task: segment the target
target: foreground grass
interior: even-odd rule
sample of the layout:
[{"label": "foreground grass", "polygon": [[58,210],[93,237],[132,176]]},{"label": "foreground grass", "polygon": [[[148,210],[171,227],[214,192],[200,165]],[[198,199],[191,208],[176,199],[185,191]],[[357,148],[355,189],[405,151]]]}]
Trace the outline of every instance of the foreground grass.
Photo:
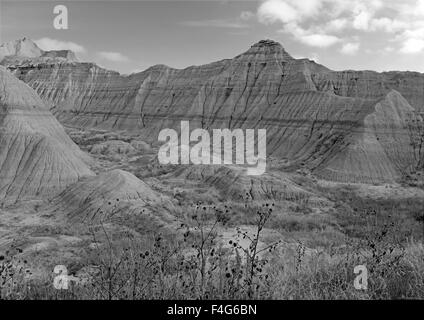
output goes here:
[{"label": "foreground grass", "polygon": [[255,275],[251,291],[244,264],[236,259],[229,263],[227,255],[217,256],[217,263],[208,271],[203,284],[198,266],[194,261],[186,262],[173,258],[166,260],[166,255],[153,257],[157,252],[147,253],[132,261],[125,257],[118,270],[115,266],[97,271],[87,283],[71,284],[69,290],[57,290],[53,288],[52,277],[17,283],[9,291],[3,288],[2,299],[9,299],[162,299],[422,299],[424,295],[424,247],[419,244],[411,244],[405,252],[386,257],[382,263],[375,263],[377,258],[369,254],[367,264],[369,281],[367,290],[358,290],[354,288],[354,267],[358,264],[364,264],[360,257],[349,252],[332,256],[326,253],[314,253],[308,256],[302,254],[302,249],[287,252],[282,256],[274,255],[266,266]]},{"label": "foreground grass", "polygon": [[[223,244],[218,237],[217,228],[228,223],[228,208],[208,208],[198,205],[176,234],[152,234],[139,238],[130,235],[114,235],[109,232],[107,224],[101,223],[90,228],[94,244],[79,263],[78,282],[70,283],[68,290],[58,290],[53,287],[53,279],[57,274],[32,277],[25,261],[19,258],[20,249],[15,247],[13,252],[0,256],[1,299],[246,299],[420,299],[424,297],[424,249],[422,242],[405,237],[403,224],[392,217],[375,219],[375,215],[366,214],[360,237],[347,236],[343,246],[310,249],[300,242],[291,244],[277,242],[269,243],[264,247],[258,246],[264,226],[272,220],[273,204],[267,204],[257,209],[256,232],[250,235],[239,228],[237,239]],[[368,271],[368,290],[357,290],[354,286],[354,268],[359,265],[365,265]]]}]

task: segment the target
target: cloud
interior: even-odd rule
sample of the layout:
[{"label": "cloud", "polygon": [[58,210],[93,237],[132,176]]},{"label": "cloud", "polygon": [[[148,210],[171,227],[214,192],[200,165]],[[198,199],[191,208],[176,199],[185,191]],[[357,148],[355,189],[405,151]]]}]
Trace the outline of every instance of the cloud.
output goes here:
[{"label": "cloud", "polygon": [[[365,31],[370,31],[370,25],[375,16],[379,10],[383,7],[383,3],[379,0],[364,1],[360,0],[355,0],[357,1],[352,1],[352,7],[351,11],[352,15],[351,14],[352,24],[353,28],[358,30]],[[349,16],[349,9],[347,13]]]},{"label": "cloud", "polygon": [[107,52],[101,51],[103,52],[98,52],[98,56],[103,59],[113,62],[126,62],[130,61],[130,59],[124,55],[118,52]]},{"label": "cloud", "polygon": [[292,34],[296,40],[301,42],[306,45],[322,48],[331,46],[342,40],[336,36],[322,33],[315,33],[311,30],[306,30],[300,27],[296,23],[292,23],[287,25],[280,31],[287,33]]},{"label": "cloud", "polygon": [[330,35],[322,34],[308,34],[310,35],[305,35],[300,37],[300,41],[307,45],[315,47],[319,47],[322,48],[331,46],[335,44],[341,40],[338,37]]},{"label": "cloud", "polygon": [[317,47],[327,47],[341,41],[345,43],[344,53],[355,51],[356,46],[347,43],[354,36],[364,37],[364,33],[385,33],[398,52],[405,53],[415,53],[423,51],[422,45],[424,38],[424,0],[309,0],[262,0],[258,7],[256,12],[259,22],[268,25],[277,24],[284,32],[289,34],[296,40],[307,45]]},{"label": "cloud", "polygon": [[323,0],[301,0],[303,1],[295,0],[265,0],[259,7],[257,13],[259,21],[265,24],[269,24],[274,23],[278,21],[284,23],[299,22],[306,18],[310,18],[319,13],[319,11],[323,4]]},{"label": "cloud", "polygon": [[416,10],[414,10],[415,14],[420,16],[424,16],[424,0],[419,0],[417,3]]},{"label": "cloud", "polygon": [[356,42],[357,43],[348,43],[344,44],[340,50],[341,53],[348,55],[353,55],[357,53],[360,47],[360,44]]},{"label": "cloud", "polygon": [[412,39],[407,39],[404,41],[400,50],[401,53],[412,54],[414,54],[419,53],[424,51],[424,39],[418,39],[410,38]]},{"label": "cloud", "polygon": [[294,22],[300,20],[301,16],[301,12],[298,11],[285,1],[277,0],[268,0],[261,4],[258,10],[258,15],[259,21],[265,24],[269,24],[274,23],[278,21],[286,23]]},{"label": "cloud", "polygon": [[45,51],[58,50],[71,50],[76,53],[85,53],[86,49],[82,46],[73,42],[70,42],[53,39],[46,37],[45,37],[38,40],[35,40],[35,42],[41,49]]},{"label": "cloud", "polygon": [[354,17],[353,22],[353,27],[356,29],[366,31],[370,28],[369,27],[370,21],[372,17],[372,14],[369,12],[365,10],[366,11],[361,11]]},{"label": "cloud", "polygon": [[[281,31],[291,34],[294,39],[306,45],[314,47],[329,47],[340,41],[340,40],[337,36],[327,33],[325,28],[303,28],[301,25],[304,21],[312,18],[319,14],[320,10],[326,1],[322,0],[306,0],[302,1],[292,0],[265,0],[259,7],[257,13],[259,21],[265,24],[282,23],[284,27]],[[334,25],[328,27],[340,27],[341,21],[339,21],[334,23]]]},{"label": "cloud", "polygon": [[328,32],[339,32],[348,27],[348,20],[345,18],[338,18],[331,21],[330,21],[324,25],[324,29]]},{"label": "cloud", "polygon": [[391,19],[386,17],[381,17],[383,18],[379,18],[371,20],[370,25],[371,31],[376,31],[380,30],[389,33],[394,33],[403,30],[407,29],[410,25],[406,22],[395,19]]},{"label": "cloud", "polygon": [[397,35],[396,40],[401,43],[401,47],[399,52],[406,54],[414,54],[424,52],[424,22],[417,22],[419,23],[414,23],[414,27],[408,29]]},{"label": "cloud", "polygon": [[181,22],[181,25],[192,27],[205,27],[226,28],[233,28],[237,29],[246,28],[249,26],[244,23],[242,23],[235,21],[229,21],[225,20],[215,19],[216,20],[211,20],[185,21]]}]

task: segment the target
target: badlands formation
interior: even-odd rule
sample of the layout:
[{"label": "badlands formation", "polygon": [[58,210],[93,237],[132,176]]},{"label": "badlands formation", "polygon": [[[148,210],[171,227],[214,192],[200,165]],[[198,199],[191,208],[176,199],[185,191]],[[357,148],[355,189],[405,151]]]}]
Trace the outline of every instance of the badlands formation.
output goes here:
[{"label": "badlands formation", "polygon": [[46,51],[42,50],[31,40],[24,37],[24,38],[6,43],[0,45],[0,61],[9,65],[17,64],[22,66],[27,64],[49,62],[49,63],[70,62],[77,61],[75,54],[69,50],[62,50]]},{"label": "badlands formation", "polygon": [[[422,214],[424,147],[424,74],[408,72],[333,71],[308,59],[293,59],[278,42],[262,40],[235,58],[179,70],[159,64],[137,74],[125,75],[103,69],[93,63],[79,62],[71,51],[43,51],[31,40],[25,38],[0,46],[0,249],[16,242],[46,270],[54,268],[47,260],[63,264],[62,258],[79,261],[91,253],[93,242],[91,231],[102,225],[116,242],[129,237],[143,238],[152,234],[179,235],[182,226],[200,211],[210,213],[218,209],[228,214],[228,223],[216,231],[225,243],[233,239],[238,227],[253,231],[258,209],[271,205],[275,213],[265,231],[265,241],[281,239],[296,246],[297,240],[312,248],[323,245],[343,245],[354,230],[362,232],[362,214],[370,203],[383,210],[388,206],[399,206],[396,215],[406,230],[419,234],[421,227],[414,219],[416,207]],[[248,176],[244,168],[237,165],[163,165],[158,158],[160,129],[170,128],[179,132],[181,121],[189,121],[190,129],[262,129],[267,129],[267,171],[260,176]]]},{"label": "badlands formation", "polygon": [[70,52],[44,52],[28,39],[0,46],[0,62],[18,78],[34,89],[62,124],[83,129],[122,130],[142,136],[145,141],[156,142],[160,129],[167,128],[178,129],[182,120],[190,121],[190,126],[210,130],[216,128],[267,129],[267,158],[275,160],[275,167],[284,171],[305,170],[322,179],[341,182],[378,183],[394,183],[422,168],[424,157],[423,148],[424,74],[409,72],[333,71],[309,59],[295,59],[277,42],[265,39],[253,45],[250,49],[234,58],[179,70],[163,65],[156,65],[140,73],[125,75],[103,69],[92,63],[79,63]]},{"label": "badlands formation", "polygon": [[38,95],[27,85],[13,76],[4,68],[0,66],[0,203],[4,200],[12,201],[37,196],[45,196],[63,189],[70,184],[78,181],[81,177],[93,175],[88,165],[90,160],[67,135],[61,125],[50,112]]},{"label": "badlands formation", "polygon": [[[351,290],[360,298],[390,296],[380,293],[382,287],[393,288],[393,296],[412,297],[411,288],[422,288],[419,265],[423,236],[424,172],[424,74],[408,72],[333,71],[309,59],[295,59],[277,42],[264,39],[234,58],[178,70],[160,64],[137,74],[124,75],[101,68],[93,63],[79,62],[70,50],[43,51],[31,40],[25,38],[0,45],[0,268],[11,251],[15,258],[24,259],[25,278],[31,281],[24,291],[35,296],[84,298],[85,290],[89,299],[130,297],[156,299],[171,297],[198,299],[198,294],[218,292],[218,299],[224,299],[233,285],[236,299],[244,296],[239,294],[242,272],[232,270],[249,270],[255,263],[245,265],[242,250],[258,250],[260,271],[256,267],[259,283],[269,283],[254,296],[276,298],[300,298],[296,288],[319,288],[307,297],[328,299],[332,289],[345,299]],[[262,175],[246,175],[245,166],[226,163],[221,165],[167,164],[160,160],[158,134],[163,128],[179,131],[182,121],[189,121],[190,131],[199,127],[211,133],[215,129],[267,130],[267,169]],[[385,273],[397,280],[373,284],[375,289],[360,293],[352,287],[354,274],[347,275],[358,263],[359,252],[378,278]],[[90,282],[91,286],[59,293],[52,288],[55,266],[66,266],[70,274]],[[207,287],[203,288],[203,279],[198,277],[207,270]],[[339,282],[346,292],[335,290]],[[0,283],[0,299],[5,288]],[[409,253],[405,258],[397,252]],[[210,287],[215,282],[220,288]],[[202,283],[197,291],[196,282]]]},{"label": "badlands formation", "polygon": [[[167,208],[172,208],[171,202],[165,197],[152,190],[148,185],[130,173],[125,171],[116,169],[111,171],[102,173],[97,176],[89,177],[69,186],[66,190],[59,194],[53,199],[49,208],[53,212],[59,212],[64,216],[71,221],[82,222],[86,223],[93,222],[105,221],[119,217],[125,214],[131,215],[140,213],[147,214],[155,212],[159,209],[166,212]],[[158,217],[165,214],[157,214]]]}]

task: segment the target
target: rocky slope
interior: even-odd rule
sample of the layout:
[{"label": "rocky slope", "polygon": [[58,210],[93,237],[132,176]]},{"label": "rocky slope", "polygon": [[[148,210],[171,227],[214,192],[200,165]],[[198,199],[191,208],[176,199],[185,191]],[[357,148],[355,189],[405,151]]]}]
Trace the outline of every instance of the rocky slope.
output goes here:
[{"label": "rocky slope", "polygon": [[0,66],[0,201],[12,201],[44,195],[51,195],[61,190],[70,184],[75,182],[81,177],[93,174],[85,163],[90,160],[72,141],[67,135],[60,124],[50,112],[36,93],[27,85],[17,79],[4,68]]},{"label": "rocky slope", "polygon": [[[53,199],[49,210],[65,215],[71,221],[87,223],[105,221],[123,215],[133,215],[142,214],[151,216],[154,220],[153,212],[159,208],[172,207],[172,203],[166,197],[161,195],[153,190],[145,183],[130,173],[125,171],[116,169],[109,172],[102,173],[97,176],[84,179],[70,186],[65,190]],[[168,212],[164,208],[157,218],[162,217]],[[166,217],[172,219],[170,215]]]},{"label": "rocky slope", "polygon": [[253,176],[246,176],[243,170],[236,167],[206,165],[204,166],[183,166],[177,169],[176,171],[164,176],[163,178],[169,177],[199,181],[217,189],[221,194],[224,199],[244,202],[242,201],[289,200],[298,201],[312,197],[312,194],[304,190],[284,174],[275,174],[267,173],[259,177]]},{"label": "rocky slope", "polygon": [[14,57],[33,58],[40,57],[44,52],[32,41],[25,37],[24,38],[17,40],[5,43],[0,45],[0,62],[6,57],[12,56]]},{"label": "rocky slope", "polygon": [[369,182],[396,181],[409,171],[413,171],[416,166],[422,166],[423,155],[422,146],[423,133],[422,129],[423,119],[416,114],[414,109],[397,91],[391,90],[386,97],[375,105],[374,110],[364,118],[362,126],[351,133],[349,137],[350,143],[334,157],[318,173],[333,180],[347,182],[352,181]]},{"label": "rocky slope", "polygon": [[268,39],[255,44],[246,52],[234,58],[200,66],[192,66],[180,71],[160,64],[140,73],[126,76],[100,68],[94,64],[69,62],[57,63],[44,63],[20,64],[3,61],[17,76],[36,90],[60,121],[78,127],[96,127],[106,129],[122,129],[140,133],[148,140],[156,140],[159,131],[163,128],[179,128],[181,120],[189,120],[191,128],[267,128],[267,154],[282,160],[285,168],[304,167],[330,180],[374,183],[396,181],[403,175],[423,165],[423,154],[420,141],[423,135],[421,114],[424,110],[424,75],[410,72],[333,71],[308,59],[293,59],[280,44]]}]

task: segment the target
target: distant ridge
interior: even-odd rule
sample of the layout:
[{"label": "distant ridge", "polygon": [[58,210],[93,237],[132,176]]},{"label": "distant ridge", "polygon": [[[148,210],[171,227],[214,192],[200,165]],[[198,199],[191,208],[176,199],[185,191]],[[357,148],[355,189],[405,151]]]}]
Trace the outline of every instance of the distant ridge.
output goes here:
[{"label": "distant ridge", "polygon": [[19,64],[30,59],[34,59],[39,62],[48,62],[46,61],[55,62],[61,62],[65,61],[70,62],[78,62],[75,53],[70,50],[59,50],[45,51],[39,48],[37,44],[29,38],[23,37],[23,38],[5,43],[0,46],[0,64]]},{"label": "distant ridge", "polygon": [[15,40],[0,45],[0,62],[4,58],[8,56],[12,56],[32,58],[40,57],[44,52],[31,40],[25,37],[21,39]]},{"label": "distant ridge", "polygon": [[422,118],[424,111],[424,74],[409,72],[334,71],[309,59],[295,59],[278,42],[271,40],[261,40],[251,46],[247,51],[232,58],[179,70],[162,65],[151,67],[142,72],[126,76],[103,69],[92,63],[65,62],[46,65],[30,58],[31,64],[6,63],[9,70],[35,90],[61,122],[76,127],[137,132],[147,141],[157,141],[158,132],[164,128],[179,129],[181,120],[190,121],[190,126],[210,130],[214,128],[267,129],[267,155],[276,158],[283,170],[305,170],[334,181],[375,183],[399,181],[405,176],[424,166],[424,149],[419,142],[424,133]]}]

